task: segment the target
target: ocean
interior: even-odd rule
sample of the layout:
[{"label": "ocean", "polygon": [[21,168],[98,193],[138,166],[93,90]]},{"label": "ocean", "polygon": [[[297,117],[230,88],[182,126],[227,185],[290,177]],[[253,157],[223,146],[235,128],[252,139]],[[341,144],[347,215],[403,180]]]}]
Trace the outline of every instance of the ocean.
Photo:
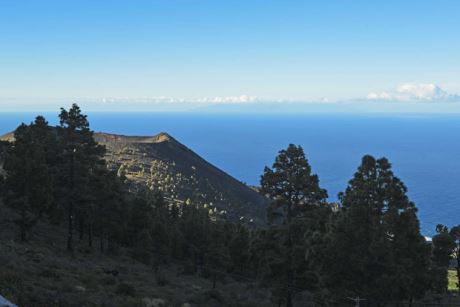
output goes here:
[{"label": "ocean", "polygon": [[[419,214],[423,235],[432,236],[438,223],[452,226],[460,223],[460,115],[380,114],[225,114],[209,113],[205,114],[189,113],[88,113],[92,130],[129,135],[152,135],[162,132],[166,132],[213,164],[240,180],[251,185],[258,185],[264,166],[272,164],[279,150],[287,147],[288,143],[299,144],[303,147],[315,174],[319,175],[321,186],[327,189],[331,201],[336,200],[339,192],[344,190],[360,163],[361,157],[366,154],[388,158],[392,164],[394,173],[403,180],[407,187],[409,196],[419,209]],[[35,114],[27,113],[0,113],[0,134],[11,131],[22,121],[27,123],[33,120]],[[45,117],[53,124],[57,124],[57,114],[44,113]]]}]

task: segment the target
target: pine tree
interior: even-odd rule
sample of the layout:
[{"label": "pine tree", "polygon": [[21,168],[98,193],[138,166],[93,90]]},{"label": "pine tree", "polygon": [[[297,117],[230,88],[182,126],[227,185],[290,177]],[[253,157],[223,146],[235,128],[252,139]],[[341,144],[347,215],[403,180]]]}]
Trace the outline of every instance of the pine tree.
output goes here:
[{"label": "pine tree", "polygon": [[60,120],[60,125],[58,130],[58,134],[61,163],[60,185],[61,189],[61,197],[66,206],[68,228],[67,249],[73,251],[73,235],[75,219],[75,215],[78,214],[80,218],[84,218],[84,209],[81,205],[87,203],[85,197],[87,193],[90,175],[94,168],[100,167],[104,163],[102,159],[105,152],[104,147],[96,143],[93,137],[93,132],[90,130],[87,116],[82,114],[78,105],[73,104],[69,111],[62,109],[59,116]]},{"label": "pine tree", "polygon": [[392,300],[408,300],[410,305],[415,298],[422,297],[429,287],[429,246],[420,234],[415,205],[406,196],[407,188],[392,172],[390,163],[384,158],[377,160],[370,156],[364,156],[361,165],[346,189],[340,196],[342,211],[334,218],[327,236],[327,246],[323,263],[323,284],[336,299],[359,296],[365,298],[370,305]]},{"label": "pine tree", "polygon": [[[56,193],[58,150],[58,146],[55,129],[52,128],[43,116],[37,116],[34,122],[29,125],[32,136],[36,143],[44,153],[44,157],[47,168],[47,178],[48,184],[52,186],[52,195],[47,195],[50,201],[46,209],[47,215],[53,220],[58,213],[58,210],[56,202]],[[44,212],[43,211],[39,213],[40,217]]]},{"label": "pine tree", "polygon": [[[28,232],[42,214],[48,210],[52,202],[53,189],[51,175],[47,163],[46,151],[42,140],[47,137],[48,131],[40,131],[36,128],[36,124],[33,123],[28,126],[24,124],[20,125],[16,130],[14,136],[14,142],[6,158],[4,167],[7,174],[6,179],[6,185],[9,192],[7,199],[7,203],[18,211],[20,218],[15,222],[19,225],[21,241],[25,241]],[[37,118],[37,121],[42,118]]]},{"label": "pine tree", "polygon": [[189,254],[196,272],[199,267],[206,265],[206,255],[209,245],[209,236],[210,220],[208,215],[208,211],[191,203],[189,204],[184,204],[182,210],[182,214],[180,222],[178,226],[182,234],[186,245],[185,248],[187,254]]},{"label": "pine tree", "polygon": [[153,252],[153,240],[151,236],[150,232],[148,228],[145,228],[141,231],[140,231],[135,239],[135,245],[133,251],[133,257],[137,260],[145,264],[150,264]]},{"label": "pine tree", "polygon": [[123,194],[124,193],[121,181],[114,171],[109,171],[104,166],[94,168],[88,178],[89,182],[88,186],[83,187],[87,192],[86,196],[81,199],[85,202],[81,204],[80,213],[84,218],[86,227],[84,227],[88,235],[88,246],[92,248],[94,235],[98,234],[100,241],[100,248],[103,252],[105,239],[114,241],[123,242],[130,241],[123,233],[128,222],[126,216],[127,206]]},{"label": "pine tree", "polygon": [[251,239],[250,250],[250,261],[251,268],[254,273],[256,279],[259,280],[262,286],[271,289],[272,293],[272,301],[280,306],[281,304],[286,302],[287,294],[287,278],[285,261],[286,255],[285,247],[280,242],[280,233],[275,228],[271,227],[270,228],[257,230]]},{"label": "pine tree", "polygon": [[412,306],[414,300],[423,297],[430,287],[431,278],[429,269],[430,265],[430,247],[420,232],[419,222],[416,213],[417,211],[414,204],[408,200],[405,194],[406,190],[401,188],[392,192],[400,194],[394,202],[390,203],[385,215],[384,221],[390,242],[391,258],[390,282],[393,288],[392,297],[396,300],[407,300],[409,305]]},{"label": "pine tree", "polygon": [[229,265],[231,261],[227,244],[228,242],[226,239],[227,229],[224,223],[220,222],[216,222],[209,225],[210,232],[209,235],[209,241],[205,255],[206,259],[205,258],[206,267],[210,269],[211,276],[213,284],[213,288],[216,288],[217,277],[221,276],[221,271],[225,271]]},{"label": "pine tree", "polygon": [[[325,205],[327,196],[327,192],[320,188],[318,176],[311,174],[311,168],[306,158],[302,148],[291,144],[286,150],[281,150],[274,163],[272,169],[266,167],[261,178],[261,193],[269,197],[272,201],[268,211],[268,217],[272,224],[273,229],[278,233],[278,241],[283,245],[282,266],[284,267],[282,275],[286,282],[285,286],[286,290],[286,306],[292,307],[292,291],[297,274],[305,275],[305,271],[299,269],[304,266],[303,261],[295,263],[296,246],[304,244],[304,238],[298,238],[294,229],[295,225],[302,224],[301,220],[311,211]],[[305,249],[301,253],[304,260]]]},{"label": "pine tree", "polygon": [[447,226],[439,224],[436,228],[437,233],[432,239],[432,286],[434,291],[439,294],[447,293],[448,289],[448,272],[450,261],[455,253],[457,246],[457,228],[454,227],[450,232]]},{"label": "pine tree", "polygon": [[249,264],[250,252],[250,232],[245,226],[240,224],[236,224],[229,230],[231,237],[228,243],[229,252],[232,264],[232,270],[236,272],[241,274],[246,273]]}]

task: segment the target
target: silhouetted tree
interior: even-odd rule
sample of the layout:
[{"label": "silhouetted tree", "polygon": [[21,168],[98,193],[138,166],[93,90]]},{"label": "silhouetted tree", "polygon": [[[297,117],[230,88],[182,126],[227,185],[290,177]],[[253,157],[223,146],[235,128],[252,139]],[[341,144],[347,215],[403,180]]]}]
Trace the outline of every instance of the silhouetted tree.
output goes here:
[{"label": "silhouetted tree", "polygon": [[408,300],[410,305],[415,298],[422,297],[429,287],[429,246],[420,234],[415,205],[406,196],[407,188],[392,172],[390,163],[384,158],[377,160],[370,156],[364,156],[361,164],[344,193],[340,194],[342,209],[332,220],[326,239],[326,248],[321,263],[323,271],[322,278],[324,287],[329,290],[328,295],[338,300],[347,297],[361,297],[367,299],[368,304],[376,306],[390,300]]},{"label": "silhouetted tree", "polygon": [[235,224],[232,228],[230,233],[231,237],[228,243],[229,253],[231,258],[232,264],[232,270],[238,273],[246,273],[249,264],[250,252],[251,234],[248,229],[244,226],[240,224]]},{"label": "silhouetted tree", "polygon": [[209,235],[208,239],[209,241],[207,249],[205,256],[206,257],[205,262],[206,265],[210,270],[213,286],[213,288],[216,288],[216,283],[219,276],[221,276],[221,272],[226,271],[229,266],[230,266],[231,260],[229,253],[227,236],[229,233],[229,231],[225,224],[221,222],[211,223],[209,229]]},{"label": "silhouetted tree", "polygon": [[60,125],[58,131],[58,135],[62,165],[60,181],[61,193],[62,200],[66,205],[68,229],[67,248],[69,251],[73,251],[73,235],[75,214],[79,214],[79,218],[83,218],[83,211],[82,204],[87,203],[86,199],[89,181],[89,176],[94,169],[104,163],[102,159],[105,152],[104,147],[96,143],[93,137],[93,132],[90,130],[87,116],[82,114],[78,105],[73,104],[69,111],[62,109],[59,116],[60,120]]},{"label": "silhouetted tree", "polygon": [[[311,174],[311,168],[306,158],[302,148],[291,144],[286,150],[281,150],[274,163],[271,169],[266,167],[261,178],[261,194],[268,196],[271,200],[271,204],[268,210],[268,218],[272,223],[272,227],[277,234],[279,242],[283,245],[281,259],[284,272],[277,278],[282,278],[286,283],[286,306],[292,307],[292,291],[297,274],[306,274],[300,268],[304,266],[303,261],[297,262],[295,258],[296,249],[296,245],[305,243],[305,239],[296,237],[297,233],[294,230],[294,225],[298,225],[299,221],[308,214],[309,211],[325,205],[327,196],[326,190],[320,188],[318,176]],[[303,251],[302,259],[304,260],[305,251]]]},{"label": "silhouetted tree", "polygon": [[114,171],[109,171],[104,167],[100,166],[93,169],[89,177],[89,187],[87,187],[88,193],[84,199],[86,202],[80,209],[80,211],[86,221],[86,228],[88,235],[88,245],[93,246],[93,235],[96,234],[99,236],[100,244],[99,244],[101,251],[104,251],[104,242],[111,243],[124,243],[130,241],[126,237],[126,224],[129,223],[128,205],[125,200],[124,196],[125,192],[123,185],[119,178]]},{"label": "silhouetted tree", "polygon": [[[433,289],[439,294],[447,293],[448,289],[448,271],[451,259],[456,259],[458,262],[459,256],[459,226],[453,227],[449,232],[449,228],[439,223],[436,228],[437,233],[432,239],[432,267]],[[459,265],[457,261],[457,272],[459,269]]]},{"label": "silhouetted tree", "polygon": [[7,174],[6,179],[6,185],[9,192],[7,196],[7,203],[18,211],[20,218],[16,221],[19,226],[21,240],[25,242],[27,233],[39,217],[48,210],[52,202],[53,188],[51,175],[47,163],[46,149],[42,141],[49,136],[50,131],[41,127],[42,121],[47,127],[47,124],[42,117],[37,117],[36,122],[29,125],[22,124],[16,130],[14,134],[14,142],[7,155],[4,167]]}]

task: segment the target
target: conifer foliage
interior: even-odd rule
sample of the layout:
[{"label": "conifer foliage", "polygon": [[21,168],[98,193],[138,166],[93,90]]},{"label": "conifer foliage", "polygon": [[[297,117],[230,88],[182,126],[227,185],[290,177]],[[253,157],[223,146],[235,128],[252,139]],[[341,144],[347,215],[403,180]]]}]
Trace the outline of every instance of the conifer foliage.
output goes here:
[{"label": "conifer foliage", "polygon": [[61,183],[60,188],[60,199],[64,205],[67,216],[68,229],[67,250],[73,251],[73,236],[75,220],[75,216],[78,216],[80,224],[84,222],[85,216],[85,208],[88,203],[87,195],[91,194],[89,190],[90,179],[98,168],[104,167],[104,163],[102,159],[105,152],[104,148],[96,143],[93,137],[93,133],[89,128],[89,123],[86,115],[83,115],[78,105],[74,104],[69,110],[62,109],[59,116],[60,122],[58,129],[58,138],[60,151],[59,155],[61,165],[60,169],[59,178]]},{"label": "conifer foliage", "polygon": [[[273,222],[270,230],[280,246],[275,249],[278,253],[273,254],[273,258],[267,261],[275,270],[279,270],[273,279],[279,279],[278,290],[285,289],[279,293],[285,293],[286,306],[292,306],[292,294],[295,282],[304,278],[307,273],[303,259],[306,250],[303,235],[306,230],[306,222],[312,211],[317,210],[326,204],[327,192],[320,188],[318,176],[311,174],[311,168],[301,147],[290,144],[286,150],[280,151],[271,169],[266,167],[261,180],[261,192],[271,198],[271,204],[268,210],[268,219]],[[296,253],[300,250],[300,255]],[[301,261],[297,261],[300,257]]]},{"label": "conifer foliage", "polygon": [[7,204],[18,210],[19,216],[16,221],[20,230],[20,237],[23,242],[27,239],[28,233],[36,222],[37,218],[49,210],[53,202],[52,174],[47,159],[47,152],[46,141],[51,133],[46,122],[43,117],[37,117],[34,123],[29,125],[21,124],[16,130],[14,136],[15,140],[14,144],[10,149],[5,160],[4,168],[7,174],[6,185],[7,192],[5,200]]},{"label": "conifer foliage", "polygon": [[328,296],[338,300],[348,297],[365,297],[372,306],[386,302],[407,300],[410,304],[414,299],[422,297],[430,286],[429,266],[430,248],[420,233],[415,205],[409,200],[406,194],[407,190],[403,183],[393,174],[390,163],[384,158],[377,160],[371,156],[364,156],[361,164],[344,193],[339,194],[342,208],[333,218],[326,237],[322,263],[322,277],[323,285],[328,291]]}]

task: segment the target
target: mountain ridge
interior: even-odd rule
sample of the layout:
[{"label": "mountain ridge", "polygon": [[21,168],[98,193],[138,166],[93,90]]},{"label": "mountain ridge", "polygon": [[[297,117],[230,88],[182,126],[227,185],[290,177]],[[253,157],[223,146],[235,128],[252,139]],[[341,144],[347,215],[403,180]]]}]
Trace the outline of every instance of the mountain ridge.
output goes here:
[{"label": "mountain ridge", "polygon": [[[178,141],[168,133],[164,132],[150,136],[132,136],[102,132],[94,132],[94,139],[100,144],[105,146],[106,152],[105,159],[110,169],[117,171],[119,175],[124,175],[132,185],[138,188],[145,188],[160,191],[166,199],[174,203],[193,203],[209,209],[211,213],[220,214],[226,214],[229,219],[235,221],[237,220],[262,225],[265,221],[265,212],[267,200],[253,189],[207,161],[188,147]],[[4,141],[14,141],[14,133],[8,133],[0,137]]]},{"label": "mountain ridge", "polygon": [[103,132],[95,132],[94,135],[95,140],[99,142],[103,142],[114,141],[119,142],[121,141],[135,143],[158,143],[167,141],[174,142],[180,144],[179,142],[166,132],[161,132],[152,136],[133,136]]},{"label": "mountain ridge", "polygon": [[116,169],[120,172],[126,171],[126,175],[131,181],[147,185],[150,189],[160,189],[167,198],[184,202],[189,199],[193,199],[214,210],[225,211],[231,220],[239,220],[243,219],[260,224],[265,220],[266,199],[249,187],[209,162],[167,133],[163,132],[152,136],[130,136],[98,132],[94,134],[95,140],[107,148],[106,160],[111,168]]}]

